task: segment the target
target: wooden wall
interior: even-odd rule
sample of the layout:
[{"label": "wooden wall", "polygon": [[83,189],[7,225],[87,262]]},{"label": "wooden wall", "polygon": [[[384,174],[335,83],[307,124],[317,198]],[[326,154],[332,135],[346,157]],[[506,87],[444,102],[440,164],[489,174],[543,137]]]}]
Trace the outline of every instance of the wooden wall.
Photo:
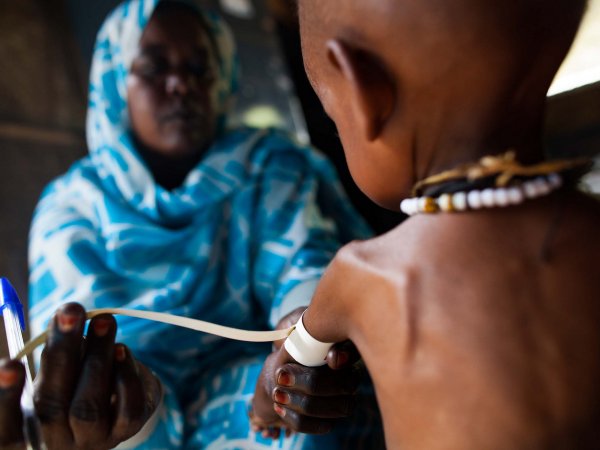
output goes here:
[{"label": "wooden wall", "polygon": [[[79,55],[71,41],[62,2],[58,0],[20,0],[16,2],[0,2],[0,128],[0,276],[8,277],[17,290],[23,302],[27,302],[27,236],[33,210],[41,191],[48,181],[62,173],[85,152],[83,125],[85,110],[85,98],[81,74],[79,70]],[[3,327],[0,329],[0,355],[5,355]]]}]

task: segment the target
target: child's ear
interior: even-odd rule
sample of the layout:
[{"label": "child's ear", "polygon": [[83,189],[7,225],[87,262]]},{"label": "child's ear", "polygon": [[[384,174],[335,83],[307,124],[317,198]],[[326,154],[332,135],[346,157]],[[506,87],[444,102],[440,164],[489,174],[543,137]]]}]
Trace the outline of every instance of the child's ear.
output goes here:
[{"label": "child's ear", "polygon": [[386,123],[393,111],[397,100],[395,83],[384,66],[375,55],[367,51],[355,48],[337,39],[332,39],[327,42],[328,59],[349,84],[352,103],[357,107],[357,112],[367,140],[372,141],[379,137]]}]

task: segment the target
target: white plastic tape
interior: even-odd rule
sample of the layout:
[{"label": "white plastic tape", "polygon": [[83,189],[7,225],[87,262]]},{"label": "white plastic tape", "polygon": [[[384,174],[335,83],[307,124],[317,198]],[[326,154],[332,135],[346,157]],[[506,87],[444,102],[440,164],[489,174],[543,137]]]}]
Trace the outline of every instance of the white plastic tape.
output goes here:
[{"label": "white plastic tape", "polygon": [[289,335],[284,344],[286,351],[299,363],[308,367],[315,367],[325,365],[327,354],[334,343],[324,343],[312,337],[303,325],[304,312],[295,327]]}]

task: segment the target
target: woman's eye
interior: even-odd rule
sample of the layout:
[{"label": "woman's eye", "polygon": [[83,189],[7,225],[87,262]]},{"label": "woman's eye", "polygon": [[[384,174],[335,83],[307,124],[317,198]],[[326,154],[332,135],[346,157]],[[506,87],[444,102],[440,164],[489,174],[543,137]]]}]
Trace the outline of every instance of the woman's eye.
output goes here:
[{"label": "woman's eye", "polygon": [[167,65],[163,61],[147,59],[143,59],[138,61],[134,68],[134,72],[139,75],[143,77],[149,78],[163,75],[167,70]]},{"label": "woman's eye", "polygon": [[212,80],[213,74],[211,67],[207,64],[203,62],[191,62],[188,66],[191,73],[198,78],[205,80]]}]

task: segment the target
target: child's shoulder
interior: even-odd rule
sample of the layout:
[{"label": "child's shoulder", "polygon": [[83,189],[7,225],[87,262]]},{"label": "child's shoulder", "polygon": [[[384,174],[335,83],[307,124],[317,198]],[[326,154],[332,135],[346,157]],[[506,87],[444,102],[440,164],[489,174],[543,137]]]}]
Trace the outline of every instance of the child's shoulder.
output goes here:
[{"label": "child's shoulder", "polygon": [[399,300],[404,297],[406,292],[410,290],[413,283],[417,276],[418,268],[417,261],[407,257],[402,241],[399,237],[399,227],[390,232],[374,238],[362,241],[355,241],[343,247],[337,254],[332,264],[332,268],[338,273],[339,278],[346,280],[343,287],[348,293],[348,298],[353,298],[358,301],[357,297],[365,297],[365,302],[370,298],[379,301],[384,297],[392,296]]},{"label": "child's shoulder", "polygon": [[[407,220],[389,232],[374,239],[357,243],[345,248],[340,255],[348,266],[364,269],[365,273],[397,283],[435,282],[444,278],[469,279],[473,277],[491,281],[499,277],[506,271],[517,278],[520,273],[530,273],[534,270],[544,271],[551,267],[565,267],[572,262],[595,259],[600,249],[600,237],[594,231],[600,222],[600,201],[572,191],[563,198],[559,196],[538,203],[517,208],[496,209],[471,213],[417,215]],[[527,272],[523,271],[512,274],[516,267],[528,267]],[[553,260],[551,265],[542,262],[551,255]]]}]

